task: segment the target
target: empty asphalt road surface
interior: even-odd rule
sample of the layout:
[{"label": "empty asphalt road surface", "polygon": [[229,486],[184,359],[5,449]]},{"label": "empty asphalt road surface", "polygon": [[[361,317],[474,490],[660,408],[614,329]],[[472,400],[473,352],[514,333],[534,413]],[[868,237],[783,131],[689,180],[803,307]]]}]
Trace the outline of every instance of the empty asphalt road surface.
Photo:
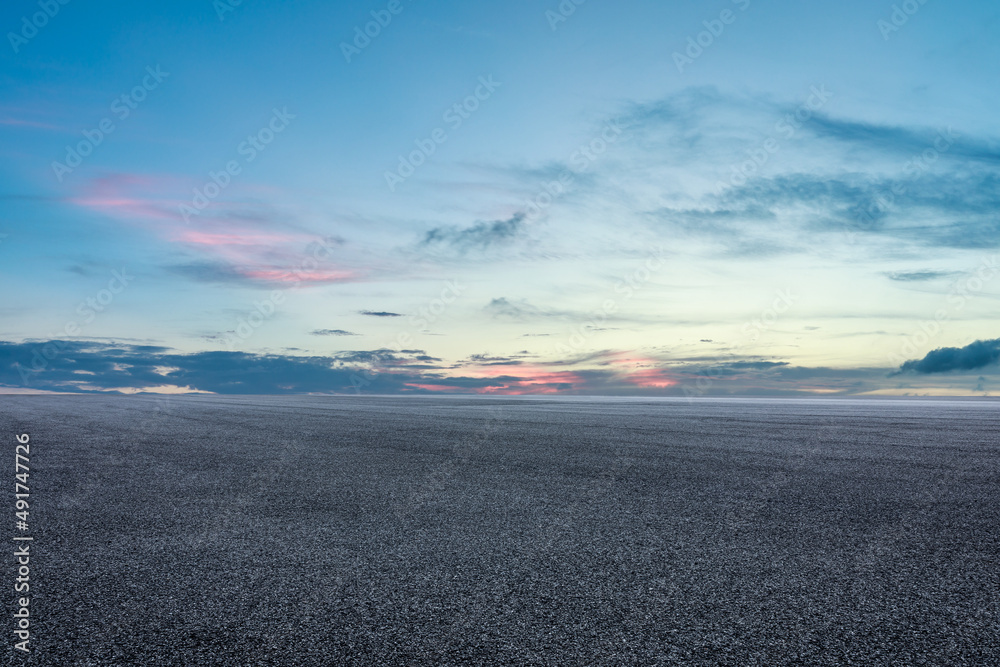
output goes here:
[{"label": "empty asphalt road surface", "polygon": [[[991,665],[1000,664],[1000,403],[986,400],[670,400],[402,397],[133,397],[89,396],[0,396],[0,428],[8,458],[10,537],[14,537],[15,434],[30,433],[31,655],[14,651],[14,619],[7,615],[8,664],[53,665]],[[3,569],[14,610],[15,557]]]}]

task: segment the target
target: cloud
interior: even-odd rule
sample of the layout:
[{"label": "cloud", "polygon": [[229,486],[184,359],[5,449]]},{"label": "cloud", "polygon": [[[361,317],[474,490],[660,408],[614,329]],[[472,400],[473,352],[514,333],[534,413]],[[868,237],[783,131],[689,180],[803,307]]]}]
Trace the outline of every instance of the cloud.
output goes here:
[{"label": "cloud", "polygon": [[[86,183],[82,193],[69,199],[70,203],[145,230],[161,239],[184,256],[184,260],[168,266],[167,271],[199,282],[273,288],[358,282],[367,275],[367,269],[344,266],[346,259],[335,252],[346,242],[338,236],[320,236],[301,229],[288,222],[287,217],[255,199],[239,202],[215,200],[198,215],[183,215],[181,205],[190,207],[191,185],[178,178],[138,174],[114,174]],[[240,187],[233,185],[233,195]]]},{"label": "cloud", "polygon": [[[222,351],[182,354],[165,347],[114,343],[67,341],[42,341],[18,343],[0,341],[0,385],[71,392],[128,391],[153,391],[166,386],[224,394],[296,394],[318,392],[353,393],[360,379],[366,391],[374,393],[396,393],[407,390],[406,383],[419,381],[422,375],[407,368],[413,361],[434,360],[419,350],[350,352],[329,356],[300,356]],[[381,372],[371,376],[362,375],[363,369],[377,367]]]},{"label": "cloud", "polygon": [[[552,319],[576,322],[591,329],[595,328],[597,322],[621,321],[627,319],[617,315],[613,316],[605,315],[597,317],[581,312],[548,308],[543,308],[536,306],[525,299],[509,299],[505,297],[492,298],[492,300],[482,309],[493,318],[520,321],[539,319]],[[548,334],[529,334],[533,335],[550,335]]]},{"label": "cloud", "polygon": [[[639,210],[646,210],[654,231],[677,240],[680,235],[717,244],[726,258],[812,252],[820,234],[861,234],[907,242],[915,246],[964,249],[1000,247],[1000,222],[995,213],[1000,207],[1000,141],[990,136],[922,126],[871,123],[828,115],[825,109],[811,111],[807,120],[789,125],[786,117],[800,107],[763,96],[732,96],[710,88],[689,88],[652,103],[632,105],[621,118],[630,127],[621,160],[594,166],[599,179],[590,189],[599,203],[615,196],[619,201],[640,202]],[[770,137],[774,149],[770,154],[760,147]]]},{"label": "cloud", "polygon": [[995,365],[1000,361],[1000,338],[991,340],[978,340],[962,348],[951,347],[941,348],[931,351],[923,359],[906,361],[901,366],[898,373],[911,372],[921,374],[927,374],[975,370]]},{"label": "cloud", "polygon": [[907,283],[912,282],[923,282],[929,280],[936,280],[939,278],[944,278],[955,275],[956,271],[888,271],[882,274],[890,280]]},{"label": "cloud", "polygon": [[83,393],[103,392],[192,391],[231,394],[355,393],[358,388],[370,393],[422,393],[443,391],[465,393],[553,393],[578,389],[579,379],[572,371],[552,371],[539,367],[519,368],[517,374],[469,367],[461,377],[450,377],[445,367],[433,364],[442,361],[419,350],[392,350],[350,351],[328,356],[300,356],[221,351],[180,354],[168,348],[105,342],[45,341],[18,343],[0,341],[0,387]]},{"label": "cloud", "polygon": [[493,317],[517,320],[519,321],[531,318],[548,317],[554,315],[549,311],[543,310],[531,304],[525,299],[512,301],[504,297],[492,299],[484,309],[487,313]]},{"label": "cloud", "polygon": [[360,314],[373,317],[402,317],[402,315],[397,313],[382,311],[376,311],[364,310],[359,312]]},{"label": "cloud", "polygon": [[343,330],[337,329],[324,329],[320,330],[315,330],[309,333],[315,336],[357,336],[358,334]]},{"label": "cloud", "polygon": [[895,152],[905,156],[919,154],[938,143],[939,138],[947,140],[950,144],[947,150],[948,154],[963,161],[976,161],[995,165],[1000,164],[1000,145],[991,140],[961,137],[950,128],[944,131],[927,128],[913,128],[840,119],[819,113],[813,117],[808,126],[813,133],[821,137],[828,137],[840,142],[862,144],[873,149]]},{"label": "cloud", "polygon": [[[887,369],[802,367],[779,360],[734,357],[680,360],[629,351],[603,350],[568,359],[543,360],[523,358],[526,352],[506,356],[474,355],[454,365],[418,349],[345,351],[326,356],[302,354],[217,351],[183,354],[163,346],[134,344],[118,341],[28,341],[20,343],[0,341],[0,392],[21,387],[32,390],[81,393],[108,392],[202,392],[236,394],[381,393],[386,394],[435,393],[611,395],[630,396],[779,396],[854,395],[874,392],[935,393],[943,387],[972,391],[972,386],[888,379]],[[996,362],[1000,341],[986,341],[987,353],[969,355],[968,367],[990,359]]]},{"label": "cloud", "polygon": [[905,282],[918,282],[929,281],[951,276],[956,274],[956,272],[923,270],[925,271],[901,272],[885,272],[883,275],[894,281]]},{"label": "cloud", "polygon": [[508,219],[489,222],[480,222],[471,227],[462,229],[452,226],[437,227],[427,232],[421,243],[422,246],[448,246],[460,252],[465,252],[471,250],[482,250],[498,244],[510,242],[524,235],[526,217],[524,213],[518,213]]},{"label": "cloud", "polygon": [[292,261],[285,265],[258,266],[254,267],[215,261],[196,261],[166,267],[169,272],[200,282],[216,284],[233,284],[256,287],[285,288],[301,286],[350,283],[362,280],[362,275],[349,270],[322,268],[303,262],[301,266],[296,267]]},{"label": "cloud", "polygon": [[467,359],[461,361],[455,364],[456,367],[471,366],[481,367],[486,366],[515,366],[524,364],[524,359],[536,356],[525,350],[520,353],[513,355],[491,355],[487,353],[470,355]]},{"label": "cloud", "polygon": [[[731,185],[718,192],[704,196],[702,203],[706,210],[701,212],[676,208],[665,208],[652,212],[655,219],[670,223],[672,229],[707,236],[728,244],[759,238],[764,243],[774,243],[767,233],[769,227],[799,232],[803,241],[815,242],[815,232],[846,232],[886,236],[924,246],[972,249],[997,247],[1000,243],[1000,223],[994,213],[1000,206],[1000,177],[993,173],[973,172],[887,176],[864,179],[856,173],[792,173],[753,179],[742,185]],[[796,245],[785,243],[782,247],[794,249]]]},{"label": "cloud", "polygon": [[[725,137],[727,141],[746,139],[759,143],[762,139],[755,127],[769,131],[782,146],[805,135],[829,141],[833,146],[896,159],[919,155],[931,147],[936,147],[940,156],[958,163],[972,162],[992,166],[1000,164],[1000,143],[993,138],[968,136],[952,127],[905,126],[834,117],[823,110],[815,93],[824,92],[823,99],[836,99],[836,92],[822,87],[812,90],[805,99],[792,103],[763,96],[730,95],[710,86],[687,88],[656,101],[633,105],[618,119],[650,139],[665,137],[682,149],[701,150],[714,149],[718,138]],[[805,107],[808,112],[807,120],[782,126],[774,122],[798,113],[803,109],[802,102],[811,102],[814,108]]]},{"label": "cloud", "polygon": [[[590,312],[583,310],[576,310],[553,308],[543,308],[535,305],[525,299],[509,299],[505,297],[492,298],[483,308],[483,312],[494,319],[521,322],[544,320],[571,323],[574,328],[579,327],[592,331],[605,331],[618,330],[617,327],[604,326],[612,323],[637,324],[662,324],[662,318],[652,314],[633,315],[624,312],[610,313],[606,311]],[[529,333],[522,336],[549,336],[558,334],[544,333]]]}]

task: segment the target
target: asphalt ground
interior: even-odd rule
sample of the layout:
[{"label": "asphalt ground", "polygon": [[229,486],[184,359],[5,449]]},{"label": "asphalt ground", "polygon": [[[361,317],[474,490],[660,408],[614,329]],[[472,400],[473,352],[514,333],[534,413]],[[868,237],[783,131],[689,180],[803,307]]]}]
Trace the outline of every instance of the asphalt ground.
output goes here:
[{"label": "asphalt ground", "polygon": [[[14,536],[14,435],[30,433],[31,655],[15,652],[12,615],[5,633],[10,665],[437,665],[441,664],[654,665],[1000,665],[1000,403],[991,401],[847,400],[791,401],[333,397],[172,398],[88,396],[0,396],[0,433],[9,456],[9,535]],[[15,557],[1,569],[14,607]]]}]

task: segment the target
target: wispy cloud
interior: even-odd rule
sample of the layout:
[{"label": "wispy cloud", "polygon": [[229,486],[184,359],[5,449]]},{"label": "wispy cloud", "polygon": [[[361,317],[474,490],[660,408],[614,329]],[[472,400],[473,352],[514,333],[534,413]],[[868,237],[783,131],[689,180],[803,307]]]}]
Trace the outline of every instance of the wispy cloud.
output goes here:
[{"label": "wispy cloud", "polygon": [[362,310],[359,314],[372,317],[386,318],[389,317],[402,317],[402,314],[391,312],[386,311],[382,311]]},{"label": "wispy cloud", "polygon": [[427,232],[421,243],[422,246],[435,248],[448,247],[459,252],[466,252],[472,250],[483,250],[499,244],[508,243],[525,236],[525,214],[519,213],[508,219],[489,222],[480,222],[470,227],[462,229],[452,226],[435,228]]},{"label": "wispy cloud", "polygon": [[166,267],[170,272],[201,282],[283,287],[345,283],[363,280],[367,274],[365,270],[344,265],[344,257],[333,255],[333,250],[345,243],[340,237],[321,237],[290,225],[280,219],[268,206],[217,202],[208,214],[184,221],[178,211],[178,204],[184,201],[180,193],[187,185],[180,178],[135,174],[115,174],[87,183],[84,194],[69,199],[75,204],[148,231],[192,258]]},{"label": "wispy cloud", "polygon": [[[872,150],[895,153],[904,157],[920,153],[933,146],[943,132],[940,128],[916,128],[835,118],[818,112],[810,121],[809,130],[817,136],[829,138],[841,142],[861,145]],[[970,160],[1000,166],[1000,142],[986,138],[967,138],[955,137],[948,151],[953,157],[962,161]]]},{"label": "wispy cloud", "polygon": [[891,280],[901,282],[921,282],[930,281],[953,276],[958,272],[947,271],[943,271],[921,270],[923,271],[899,272],[886,272],[883,274]]},{"label": "wispy cloud", "polygon": [[525,320],[558,316],[557,312],[536,307],[524,299],[512,300],[505,297],[499,297],[491,300],[483,309],[492,317],[521,321]]},{"label": "wispy cloud", "polygon": [[952,128],[880,124],[835,116],[826,109],[809,112],[807,121],[794,120],[795,104],[763,97],[729,95],[712,88],[690,88],[663,99],[629,107],[618,119],[629,126],[628,138],[617,148],[627,159],[594,163],[590,181],[579,184],[580,194],[598,202],[619,201],[634,210],[645,211],[650,229],[667,239],[716,244],[722,257],[760,258],[812,251],[818,242],[845,241],[852,234],[896,240],[916,248],[976,249],[1000,246],[1000,223],[994,214],[1000,206],[1000,140]]}]

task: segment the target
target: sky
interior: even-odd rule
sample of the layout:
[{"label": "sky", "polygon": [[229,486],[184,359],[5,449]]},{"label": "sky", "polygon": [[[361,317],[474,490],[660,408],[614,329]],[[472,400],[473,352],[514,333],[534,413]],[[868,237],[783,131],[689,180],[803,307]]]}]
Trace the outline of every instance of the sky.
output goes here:
[{"label": "sky", "polygon": [[198,0],[156,3],[39,0],[7,2],[0,11],[0,329],[0,393],[47,392],[482,394],[713,396],[991,395],[999,388],[1000,135],[997,129],[1000,6],[986,1],[684,1],[358,2]]}]

